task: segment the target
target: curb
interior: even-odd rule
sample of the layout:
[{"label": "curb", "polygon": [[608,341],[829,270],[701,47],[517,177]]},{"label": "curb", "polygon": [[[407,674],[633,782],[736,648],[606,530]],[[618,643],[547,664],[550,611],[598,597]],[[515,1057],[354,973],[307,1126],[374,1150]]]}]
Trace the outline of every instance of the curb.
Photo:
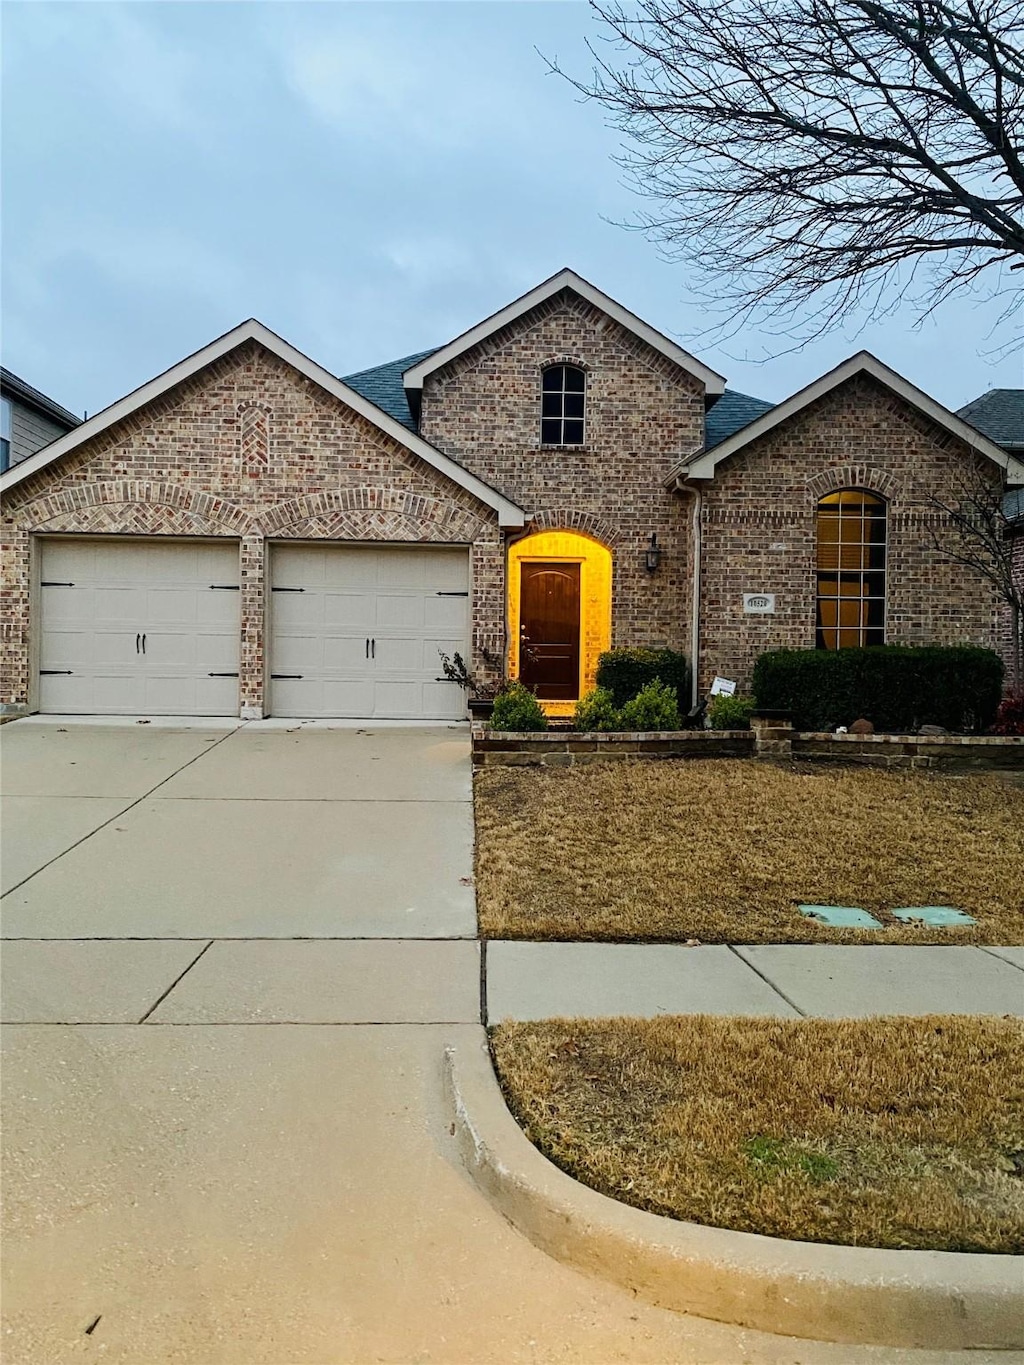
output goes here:
[{"label": "curb", "polygon": [[1019,1258],[997,1255],[862,1248],[790,1241],[677,1221],[628,1206],[584,1186],[555,1167],[529,1141],[506,1106],[485,1045],[445,1049],[445,1085],[452,1131],[467,1169],[495,1207],[534,1244],[558,1260],[618,1284],[661,1307],[776,1334],[843,1343],[943,1349],[1012,1349],[1024,1346],[1024,1269]]}]

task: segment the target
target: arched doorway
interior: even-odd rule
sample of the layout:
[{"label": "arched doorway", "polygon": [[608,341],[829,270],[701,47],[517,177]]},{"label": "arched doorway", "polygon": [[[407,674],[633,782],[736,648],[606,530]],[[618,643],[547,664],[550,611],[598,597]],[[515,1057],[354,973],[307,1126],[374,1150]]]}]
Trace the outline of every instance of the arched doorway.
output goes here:
[{"label": "arched doorway", "polygon": [[509,673],[534,690],[549,715],[571,714],[579,697],[594,687],[598,656],[611,646],[612,552],[591,537],[571,531],[543,531],[528,536],[510,546],[508,565],[508,618],[510,630]]}]

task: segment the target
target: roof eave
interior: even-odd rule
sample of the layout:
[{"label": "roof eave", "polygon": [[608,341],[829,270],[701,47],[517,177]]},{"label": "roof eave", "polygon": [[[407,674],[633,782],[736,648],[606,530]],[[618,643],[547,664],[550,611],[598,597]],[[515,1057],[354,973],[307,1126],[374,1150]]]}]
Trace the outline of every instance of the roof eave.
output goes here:
[{"label": "roof eave", "polygon": [[933,421],[944,427],[978,452],[1005,469],[1009,487],[1024,484],[1024,463],[866,351],[862,351],[849,358],[711,449],[692,457],[677,467],[676,476],[684,482],[714,479],[717,465],[749,444],[790,419],[810,404],[859,373],[866,373],[895,392]]},{"label": "roof eave", "polygon": [[0,492],[7,492],[62,457],[244,343],[252,339],[345,404],[383,432],[495,511],[500,527],[514,529],[525,526],[526,516],[522,509],[371,402],[255,319],[249,319],[129,394],[10,469],[0,479]]},{"label": "roof eave", "polygon": [[462,334],[424,360],[403,372],[403,384],[408,391],[420,391],[427,377],[474,346],[566,288],[574,291],[699,380],[708,394],[719,395],[725,391],[725,378],[702,363],[689,353],[567,267]]}]

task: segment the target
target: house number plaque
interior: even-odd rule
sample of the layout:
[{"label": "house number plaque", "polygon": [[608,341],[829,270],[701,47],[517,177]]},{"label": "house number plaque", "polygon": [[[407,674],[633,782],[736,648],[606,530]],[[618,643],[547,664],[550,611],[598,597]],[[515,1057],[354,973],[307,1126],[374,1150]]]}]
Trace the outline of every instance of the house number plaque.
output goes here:
[{"label": "house number plaque", "polygon": [[764,593],[743,593],[743,609],[745,614],[770,614],[775,612],[775,595]]}]

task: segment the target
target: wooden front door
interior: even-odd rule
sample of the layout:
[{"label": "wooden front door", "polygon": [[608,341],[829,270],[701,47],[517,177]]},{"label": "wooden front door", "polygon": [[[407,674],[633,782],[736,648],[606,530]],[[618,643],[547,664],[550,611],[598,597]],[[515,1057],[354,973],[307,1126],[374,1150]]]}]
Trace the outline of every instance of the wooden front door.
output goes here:
[{"label": "wooden front door", "polygon": [[520,625],[520,680],[542,700],[573,700],[579,696],[580,629],[580,565],[576,563],[526,563],[521,564]]}]

